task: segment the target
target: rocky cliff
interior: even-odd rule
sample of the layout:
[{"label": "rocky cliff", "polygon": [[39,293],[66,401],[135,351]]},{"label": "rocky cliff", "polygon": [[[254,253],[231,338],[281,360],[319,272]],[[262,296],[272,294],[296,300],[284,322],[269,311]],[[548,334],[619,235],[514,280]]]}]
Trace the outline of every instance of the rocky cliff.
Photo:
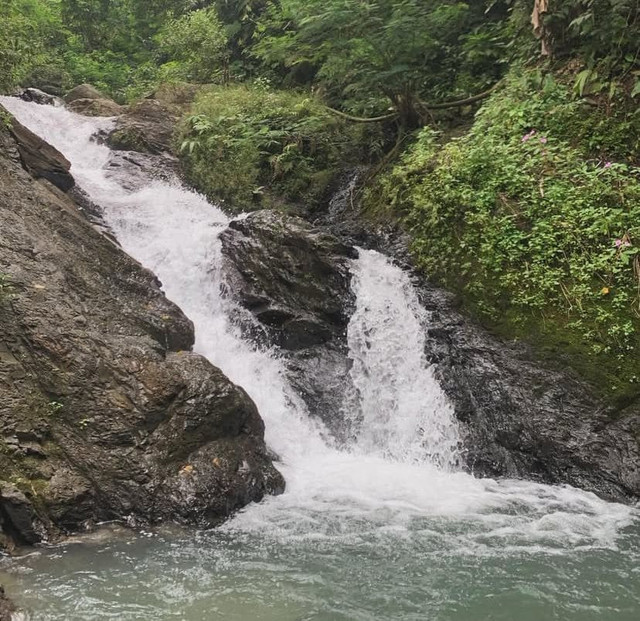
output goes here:
[{"label": "rocky cliff", "polygon": [[283,489],[283,480],[268,458],[263,439],[263,424],[252,400],[208,361],[190,351],[194,340],[192,323],[161,293],[158,280],[88,222],[65,190],[71,185],[68,164],[60,154],[13,121],[0,124],[0,521],[2,545],[31,544],[108,520],[150,522],[173,520],[205,526],[213,525],[248,503]]}]

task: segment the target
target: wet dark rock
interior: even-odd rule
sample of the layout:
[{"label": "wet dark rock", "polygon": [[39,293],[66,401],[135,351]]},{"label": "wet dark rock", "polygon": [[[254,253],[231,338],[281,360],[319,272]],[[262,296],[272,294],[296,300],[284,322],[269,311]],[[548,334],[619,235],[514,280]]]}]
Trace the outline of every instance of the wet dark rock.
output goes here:
[{"label": "wet dark rock", "polygon": [[27,88],[20,94],[20,98],[25,101],[36,103],[40,105],[61,105],[64,103],[62,99],[54,95],[45,92],[36,88]]},{"label": "wet dark rock", "polygon": [[203,357],[190,353],[194,338],[192,323],[161,293],[159,280],[92,226],[71,198],[50,184],[39,182],[23,168],[16,139],[4,126],[0,131],[0,263],[3,286],[0,290],[0,515],[4,546],[47,539],[107,520],[128,519],[140,523],[174,520],[202,526],[212,526],[249,502],[283,490],[283,479],[273,466],[264,444],[262,422],[251,399]]},{"label": "wet dark rock", "polygon": [[[63,191],[68,191],[76,184],[69,171],[71,166],[68,160],[56,149],[18,122],[15,118],[11,118],[9,130],[14,140],[14,144],[24,168],[36,178],[44,178]],[[13,147],[11,144],[7,149],[7,154],[12,151]]]},{"label": "wet dark rock", "polygon": [[12,618],[12,614],[15,610],[15,608],[9,599],[7,598],[3,587],[0,584],[0,621],[11,621]]},{"label": "wet dark rock", "polygon": [[25,495],[13,485],[5,482],[0,482],[0,522],[4,531],[18,544],[32,545],[41,541],[44,530],[40,524],[32,505]]},{"label": "wet dark rock", "polygon": [[424,305],[431,311],[426,348],[428,357],[436,364],[438,379],[454,405],[463,430],[467,464],[474,473],[485,476],[501,476],[532,479],[549,483],[565,483],[595,492],[604,498],[622,501],[637,500],[640,496],[640,409],[636,407],[616,412],[602,404],[592,389],[569,370],[559,371],[546,368],[526,346],[508,343],[493,337],[456,311],[454,297],[425,284],[422,294]]},{"label": "wet dark rock", "polygon": [[354,307],[354,298],[350,288],[349,260],[357,256],[355,249],[300,219],[268,210],[253,213],[244,219],[233,221],[221,237],[229,281],[229,289],[243,307],[249,311],[261,330],[256,332],[255,322],[241,322],[247,332],[260,339],[267,345],[277,345],[284,354],[291,383],[303,397],[312,415],[320,417],[334,432],[339,433],[341,407],[348,380],[346,329]]},{"label": "wet dark rock", "polygon": [[117,150],[132,151],[155,154],[168,153],[172,152],[172,143],[175,126],[179,118],[178,111],[172,106],[166,105],[154,99],[143,99],[132,107],[117,120],[115,128],[109,135],[106,141],[110,147]]}]

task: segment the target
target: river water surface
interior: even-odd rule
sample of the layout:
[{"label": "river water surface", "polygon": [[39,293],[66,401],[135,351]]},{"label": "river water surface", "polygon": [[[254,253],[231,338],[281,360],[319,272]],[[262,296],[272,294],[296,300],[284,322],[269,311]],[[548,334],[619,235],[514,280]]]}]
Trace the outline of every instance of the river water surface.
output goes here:
[{"label": "river water surface", "polygon": [[287,480],[287,493],[251,506],[217,530],[206,532],[107,533],[89,540],[41,550],[1,566],[0,582],[34,620],[206,621],[403,621],[562,620],[637,621],[640,617],[640,515],[635,508],[605,502],[591,494],[569,487],[547,486],[523,481],[476,479],[458,468],[458,432],[452,410],[424,358],[424,327],[428,321],[407,274],[375,251],[362,251],[352,265],[356,309],[347,333],[355,392],[345,403],[345,414],[355,432],[348,445],[337,446],[319,424],[310,419],[299,397],[287,384],[277,352],[259,351],[230,323],[234,303],[220,293],[224,281],[218,236],[230,220],[220,209],[179,185],[150,179],[134,183],[109,168],[110,151],[91,140],[96,131],[108,128],[113,121],[77,116],[65,110],[0,97],[1,101],[20,121],[67,155],[77,182],[104,211],[104,217],[125,250],[158,275],[166,293],[196,325],[196,348],[251,395],[265,420],[267,443],[282,458],[278,466]]}]

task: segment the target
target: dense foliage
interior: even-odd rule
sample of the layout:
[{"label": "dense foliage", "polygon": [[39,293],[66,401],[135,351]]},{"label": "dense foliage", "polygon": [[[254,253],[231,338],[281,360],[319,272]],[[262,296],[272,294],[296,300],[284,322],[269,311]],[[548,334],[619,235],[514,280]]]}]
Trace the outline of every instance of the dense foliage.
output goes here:
[{"label": "dense foliage", "polygon": [[506,38],[507,2],[459,1],[383,0],[363,2],[359,0],[282,0],[272,2],[261,25],[263,36],[256,46],[256,54],[274,67],[293,68],[302,64],[310,66],[316,83],[322,85],[331,101],[359,112],[382,111],[389,106],[398,111],[403,121],[416,124],[423,115],[420,99],[438,100],[456,93],[466,94],[469,89],[482,89],[501,75]]},{"label": "dense foliage", "polygon": [[8,90],[24,80],[34,67],[45,65],[51,61],[50,50],[64,45],[66,40],[63,33],[58,3],[38,0],[0,0],[0,81],[0,90]]},{"label": "dense foliage", "polygon": [[[187,176],[202,191],[212,198],[225,200],[231,209],[244,210],[271,202],[278,196],[281,200],[313,203],[325,194],[328,186],[345,161],[363,159],[375,154],[375,141],[380,139],[376,130],[351,125],[328,112],[325,107],[306,95],[272,90],[263,82],[252,86],[214,87],[197,100],[182,129],[181,151]],[[366,147],[367,154],[361,152]]]},{"label": "dense foliage", "polygon": [[633,391],[640,380],[640,172],[636,166],[640,143],[640,113],[616,113],[572,99],[570,85],[559,82],[550,75],[533,71],[511,77],[478,114],[471,131],[441,147],[433,129],[424,129],[396,166],[380,179],[368,199],[369,206],[390,208],[403,216],[414,238],[413,249],[420,266],[436,280],[461,293],[467,305],[492,326],[513,337],[535,333],[537,344],[564,355],[612,395]]},{"label": "dense foliage", "polygon": [[202,83],[213,81],[220,75],[226,63],[226,46],[227,42],[223,27],[214,8],[195,10],[181,17],[168,20],[159,33],[157,38],[160,52],[168,63],[173,62],[174,77]]},{"label": "dense foliage", "polygon": [[343,168],[375,161],[366,201],[367,213],[402,221],[412,235],[416,260],[428,274],[457,291],[478,317],[509,337],[528,337],[554,356],[566,359],[603,389],[620,395],[634,392],[639,373],[640,205],[638,170],[640,147],[640,0],[213,0],[0,0],[0,91],[31,84],[57,93],[87,81],[122,102],[140,97],[164,84],[184,81],[208,84],[181,124],[177,140],[185,173],[197,188],[235,210],[261,205],[320,204]]}]

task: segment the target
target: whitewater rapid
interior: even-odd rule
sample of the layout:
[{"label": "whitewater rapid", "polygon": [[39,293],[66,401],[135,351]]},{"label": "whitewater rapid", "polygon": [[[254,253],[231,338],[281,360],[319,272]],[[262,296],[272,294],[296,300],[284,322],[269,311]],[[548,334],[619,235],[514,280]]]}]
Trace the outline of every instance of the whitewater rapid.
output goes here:
[{"label": "whitewater rapid", "polygon": [[451,521],[451,534],[442,545],[476,551],[489,540],[510,548],[562,550],[576,546],[615,547],[619,532],[634,520],[634,509],[601,500],[594,495],[566,486],[548,486],[522,481],[478,479],[458,469],[460,439],[453,412],[423,355],[426,316],[408,276],[384,256],[372,251],[362,251],[352,265],[356,310],[349,327],[348,340],[353,365],[351,376],[357,391],[345,411],[359,430],[350,446],[335,448],[321,425],[310,418],[300,398],[287,383],[277,351],[263,351],[244,339],[230,320],[234,302],[220,293],[224,279],[218,235],[230,223],[227,214],[180,184],[149,179],[142,189],[133,190],[109,172],[110,150],[91,139],[97,131],[111,128],[113,120],[82,117],[61,108],[41,106],[3,97],[0,101],[24,124],[59,149],[69,159],[76,182],[104,212],[104,219],[124,249],[158,276],[166,293],[196,325],[196,349],[250,394],[266,423],[266,442],[280,458],[278,465],[287,480],[286,494],[247,508],[223,528],[230,532],[261,532],[285,541],[297,537],[349,537],[378,529],[408,534],[416,521],[433,516]]}]

